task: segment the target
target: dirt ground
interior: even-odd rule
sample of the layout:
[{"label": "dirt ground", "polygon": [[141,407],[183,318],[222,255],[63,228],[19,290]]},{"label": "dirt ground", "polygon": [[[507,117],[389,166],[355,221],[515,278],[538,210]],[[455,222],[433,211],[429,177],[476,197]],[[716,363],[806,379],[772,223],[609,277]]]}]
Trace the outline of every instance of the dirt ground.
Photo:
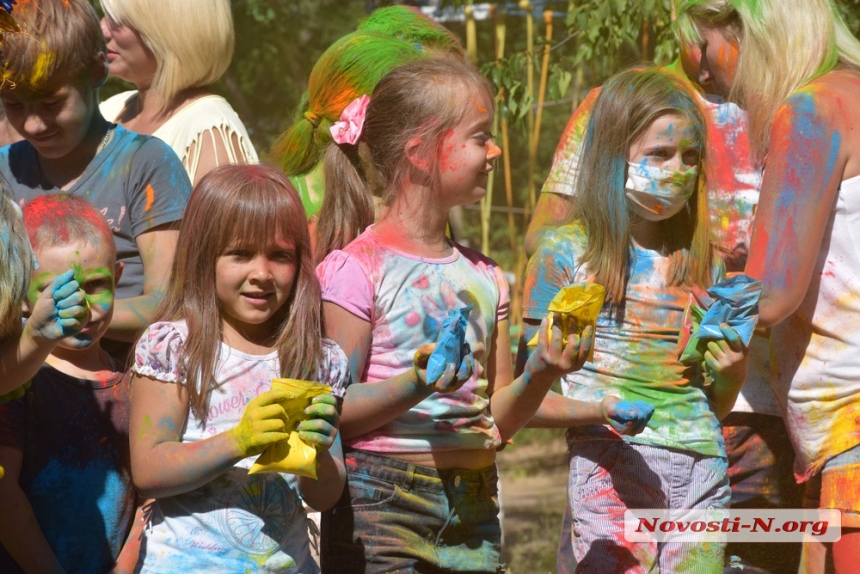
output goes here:
[{"label": "dirt ground", "polygon": [[511,574],[538,574],[555,573],[557,547],[566,496],[568,466],[563,431],[527,429],[514,437],[514,443],[501,452],[497,461],[502,481],[501,492],[503,519],[503,556]]}]

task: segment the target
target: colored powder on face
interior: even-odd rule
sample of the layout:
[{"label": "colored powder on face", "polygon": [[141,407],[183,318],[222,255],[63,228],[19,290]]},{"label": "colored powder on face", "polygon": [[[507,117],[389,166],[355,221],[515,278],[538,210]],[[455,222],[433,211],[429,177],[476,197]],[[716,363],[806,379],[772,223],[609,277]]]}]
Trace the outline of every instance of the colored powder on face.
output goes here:
[{"label": "colored powder on face", "polygon": [[113,304],[114,292],[114,277],[110,269],[103,267],[98,267],[82,270],[79,275],[76,269],[76,280],[88,291],[88,287],[89,283],[102,281],[99,285],[99,290],[95,292],[87,293],[86,299],[92,307],[100,307],[106,311]]}]

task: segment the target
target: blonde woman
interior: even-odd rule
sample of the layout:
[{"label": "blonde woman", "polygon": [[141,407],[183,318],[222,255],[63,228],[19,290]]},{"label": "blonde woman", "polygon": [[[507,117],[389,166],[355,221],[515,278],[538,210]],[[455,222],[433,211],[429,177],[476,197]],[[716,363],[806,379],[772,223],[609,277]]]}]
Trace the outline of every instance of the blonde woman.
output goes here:
[{"label": "blonde woman", "polygon": [[232,58],[234,43],[233,21],[228,0],[184,0],[180,2],[153,3],[148,0],[101,0],[105,15],[101,26],[107,42],[107,56],[110,73],[135,85],[138,89],[118,94],[102,103],[101,109],[104,116],[130,130],[159,137],[171,146],[184,163],[193,184],[218,165],[256,163],[258,158],[244,125],[227,101],[211,91],[210,86],[224,74]]},{"label": "blonde woman", "polygon": [[747,271],[764,282],[760,324],[773,327],[776,367],[773,381],[796,452],[795,473],[799,482],[807,482],[806,503],[815,507],[839,509],[842,513],[842,538],[828,547],[817,544],[807,546],[807,573],[828,570],[852,572],[860,549],[860,387],[860,167],[860,42],[852,36],[830,0],[687,0],[680,15],[701,39],[703,79],[721,87],[749,113],[753,148],[766,162],[759,205],[756,213]]}]

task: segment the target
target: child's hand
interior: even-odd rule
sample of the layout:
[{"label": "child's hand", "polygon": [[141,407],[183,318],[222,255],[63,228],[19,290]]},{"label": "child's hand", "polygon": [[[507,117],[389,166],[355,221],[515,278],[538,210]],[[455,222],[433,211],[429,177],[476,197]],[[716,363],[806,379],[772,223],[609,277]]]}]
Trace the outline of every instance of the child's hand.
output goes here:
[{"label": "child's hand", "polygon": [[471,378],[474,366],[474,360],[470,347],[467,342],[463,348],[463,358],[460,365],[448,364],[444,373],[433,385],[427,385],[427,369],[428,361],[436,346],[435,343],[421,345],[415,354],[413,362],[414,369],[420,385],[430,388],[439,393],[448,393],[456,391]]},{"label": "child's hand", "polygon": [[720,328],[726,340],[714,340],[708,342],[702,365],[704,373],[715,383],[742,384],[746,377],[748,350],[744,345],[737,332],[726,324],[721,324]]},{"label": "child's hand", "polygon": [[242,458],[262,453],[265,448],[271,444],[288,438],[286,414],[283,408],[278,402],[286,400],[291,396],[287,391],[271,390],[261,394],[248,403],[240,421],[233,429],[226,431],[233,440]]},{"label": "child's hand", "polygon": [[314,445],[321,450],[328,450],[332,445],[338,432],[339,422],[339,416],[337,408],[337,400],[332,394],[323,394],[313,398],[311,404],[303,411],[309,417],[297,426],[300,437],[306,442]]},{"label": "child's hand", "polygon": [[27,324],[40,336],[51,341],[57,341],[65,337],[73,335],[81,331],[89,320],[89,306],[84,292],[74,277],[74,270],[69,270],[64,273],[55,277],[49,288],[45,288],[39,296],[34,305]]},{"label": "child's hand", "polygon": [[622,401],[616,397],[608,396],[601,401],[601,410],[605,421],[620,434],[630,436],[638,434],[645,429],[654,411],[654,406],[644,401]]},{"label": "child's hand", "polygon": [[550,337],[550,331],[547,327],[548,318],[544,318],[541,322],[538,333],[538,344],[527,360],[523,376],[532,379],[539,377],[544,379],[548,378],[553,381],[566,374],[580,369],[588,359],[593,345],[593,329],[590,325],[584,329],[581,337],[574,333],[568,334],[567,346],[563,346],[563,337],[559,326],[562,321],[554,319]]}]

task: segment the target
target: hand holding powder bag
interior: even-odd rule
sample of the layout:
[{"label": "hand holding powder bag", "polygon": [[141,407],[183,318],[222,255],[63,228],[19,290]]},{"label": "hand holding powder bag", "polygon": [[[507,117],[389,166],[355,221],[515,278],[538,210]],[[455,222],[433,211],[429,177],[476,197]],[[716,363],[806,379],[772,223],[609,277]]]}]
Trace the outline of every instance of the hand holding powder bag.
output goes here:
[{"label": "hand holding powder bag", "polygon": [[696,286],[691,289],[690,303],[684,315],[679,341],[680,361],[689,364],[695,364],[703,360],[708,341],[725,339],[719,325],[726,324],[737,332],[744,346],[748,347],[758,319],[758,305],[761,292],[761,282],[743,274],[736,274],[704,291]]},{"label": "hand holding powder bag", "polygon": [[[585,327],[591,325],[594,330],[596,326],[596,320],[604,303],[605,295],[605,288],[600,284],[585,282],[563,287],[556,295],[548,306],[548,342],[551,342],[552,328],[554,322],[558,321],[558,325],[563,335],[563,345],[567,344],[568,335],[574,333],[581,336]],[[534,336],[527,344],[529,346],[537,346],[539,333]]]},{"label": "hand holding powder bag", "polygon": [[462,364],[468,352],[465,342],[465,335],[469,314],[474,305],[468,305],[459,309],[450,310],[447,317],[444,321],[437,339],[436,346],[428,360],[426,372],[427,385],[433,385],[441,378],[449,364],[455,365],[457,370],[462,370]]},{"label": "hand holding powder bag", "polygon": [[248,472],[252,474],[260,472],[281,472],[310,477],[316,480],[317,472],[316,447],[305,442],[300,436],[296,426],[309,417],[303,411],[310,405],[313,398],[323,394],[329,394],[333,391],[330,386],[314,382],[283,378],[272,379],[272,388],[287,391],[290,397],[280,403],[286,412],[287,420],[288,439],[272,444],[261,454]]}]

